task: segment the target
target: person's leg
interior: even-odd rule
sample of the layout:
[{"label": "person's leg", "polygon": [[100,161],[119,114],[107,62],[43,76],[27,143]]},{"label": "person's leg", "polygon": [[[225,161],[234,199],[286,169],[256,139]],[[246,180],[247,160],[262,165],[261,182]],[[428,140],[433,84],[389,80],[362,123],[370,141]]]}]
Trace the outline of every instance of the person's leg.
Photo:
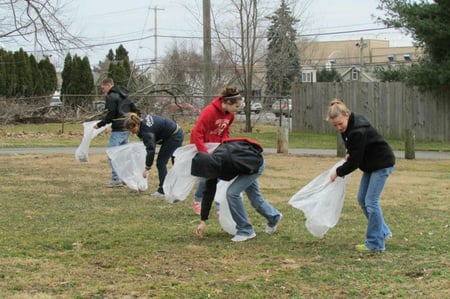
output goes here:
[{"label": "person's leg", "polygon": [[202,200],[205,183],[205,179],[204,178],[200,178],[194,195],[194,201],[201,203]]},{"label": "person's leg", "polygon": [[181,146],[184,136],[183,131],[180,129],[177,134],[173,135],[162,143],[157,156],[156,164],[158,172],[159,181],[158,192],[164,195],[163,186],[164,180],[167,174],[167,165],[173,154],[176,149]]},{"label": "person's leg", "polygon": [[195,214],[200,215],[201,211],[201,204],[203,196],[203,194],[205,186],[205,180],[204,178],[200,178],[198,182],[197,188],[194,195],[194,200],[193,200],[191,205],[193,210]]},{"label": "person's leg", "polygon": [[236,180],[228,187],[226,194],[227,203],[228,203],[231,215],[236,224],[236,228],[237,230],[236,235],[241,236],[250,236],[254,234],[254,230],[252,225],[249,221],[247,215],[244,203],[241,194],[259,175],[255,174],[253,175],[242,175],[238,176]]},{"label": "person's leg", "polygon": [[[130,137],[130,132],[128,131],[112,131],[111,133],[108,147],[113,147],[122,145],[128,143],[129,135]],[[120,181],[120,179],[113,167],[110,159],[108,158],[110,166],[111,167],[112,181]]]},{"label": "person's leg", "polygon": [[385,238],[392,233],[385,222],[379,202],[381,194],[385,185],[387,179],[392,172],[393,167],[390,167],[371,172],[365,198],[365,207],[367,214],[368,224],[365,244],[369,249],[378,250],[385,250]]},{"label": "person's leg", "polygon": [[275,227],[278,223],[281,217],[281,213],[265,200],[261,194],[259,187],[259,184],[257,179],[262,173],[265,167],[265,164],[263,164],[258,171],[258,173],[251,176],[255,178],[254,179],[245,190],[246,193],[253,208],[261,215],[267,219],[267,226],[271,228]]},{"label": "person's leg", "polygon": [[369,173],[363,172],[360,182],[360,183],[357,196],[358,203],[362,210],[366,218],[368,218],[367,209],[366,210],[365,200],[370,180],[371,173]]}]

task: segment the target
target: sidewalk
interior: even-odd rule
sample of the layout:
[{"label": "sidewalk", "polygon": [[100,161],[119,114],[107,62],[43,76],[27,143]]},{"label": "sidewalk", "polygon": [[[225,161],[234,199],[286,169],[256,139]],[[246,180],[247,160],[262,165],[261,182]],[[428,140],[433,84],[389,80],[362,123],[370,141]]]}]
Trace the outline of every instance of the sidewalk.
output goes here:
[{"label": "sidewalk", "polygon": [[[76,148],[72,147],[56,147],[42,148],[36,147],[38,148],[0,148],[0,155],[11,154],[26,154],[59,153],[71,153],[75,154]],[[289,154],[295,155],[308,156],[336,156],[336,150],[326,149],[298,149],[289,149]],[[424,151],[415,151],[415,159],[428,159],[443,160],[450,159],[450,152]],[[89,151],[90,154],[98,153],[102,153],[106,154],[106,147],[91,147]],[[397,158],[402,159],[404,158],[404,151],[393,151]],[[264,152],[268,154],[276,154],[276,148],[265,148]]]}]

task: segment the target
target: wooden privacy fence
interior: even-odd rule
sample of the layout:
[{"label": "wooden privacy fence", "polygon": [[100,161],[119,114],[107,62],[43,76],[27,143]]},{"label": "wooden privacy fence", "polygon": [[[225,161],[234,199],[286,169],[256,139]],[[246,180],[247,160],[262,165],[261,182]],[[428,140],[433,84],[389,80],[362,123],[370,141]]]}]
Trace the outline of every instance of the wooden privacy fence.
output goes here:
[{"label": "wooden privacy fence", "polygon": [[336,131],[326,120],[326,112],[330,101],[334,98],[339,98],[353,111],[365,115],[378,130],[387,138],[404,138],[405,132],[412,131],[415,135],[416,140],[431,141],[450,141],[450,95],[444,93],[436,94],[428,92],[424,93],[420,92],[415,88],[409,87],[402,83],[396,82],[341,82],[339,83],[295,83],[292,89],[292,130],[297,131],[308,131],[316,133],[332,133]]}]

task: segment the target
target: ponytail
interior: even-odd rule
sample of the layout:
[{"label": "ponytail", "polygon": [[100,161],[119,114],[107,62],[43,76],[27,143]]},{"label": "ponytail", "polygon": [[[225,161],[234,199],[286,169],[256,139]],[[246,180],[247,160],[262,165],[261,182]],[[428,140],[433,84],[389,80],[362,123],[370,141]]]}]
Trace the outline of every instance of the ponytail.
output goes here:
[{"label": "ponytail", "polygon": [[328,108],[327,115],[327,119],[325,120],[329,121],[334,119],[339,116],[344,115],[349,115],[352,113],[349,109],[341,100],[337,99],[333,99],[330,103],[330,105]]}]

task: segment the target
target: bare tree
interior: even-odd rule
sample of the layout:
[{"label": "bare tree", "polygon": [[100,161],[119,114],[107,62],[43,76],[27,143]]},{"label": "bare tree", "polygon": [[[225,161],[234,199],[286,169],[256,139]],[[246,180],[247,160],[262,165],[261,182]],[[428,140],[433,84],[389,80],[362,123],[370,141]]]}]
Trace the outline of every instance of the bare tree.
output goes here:
[{"label": "bare tree", "polygon": [[264,19],[264,13],[258,9],[263,4],[264,0],[229,0],[226,4],[232,8],[224,8],[227,13],[234,14],[232,25],[223,24],[223,10],[213,11],[213,29],[217,37],[219,47],[228,55],[228,58],[234,66],[237,80],[244,90],[245,101],[246,107],[245,111],[246,117],[246,125],[245,129],[248,133],[252,131],[250,114],[250,110],[253,88],[254,66],[263,59],[264,51],[265,47],[261,45],[264,41],[264,34],[261,29],[260,24]]},{"label": "bare tree", "polygon": [[0,0],[0,41],[9,42],[16,42],[21,39],[32,43],[42,49],[52,49],[62,53],[62,50],[71,46],[79,47],[84,45],[78,37],[69,32],[68,27],[63,21],[63,6],[59,0],[54,1],[48,0]]}]

